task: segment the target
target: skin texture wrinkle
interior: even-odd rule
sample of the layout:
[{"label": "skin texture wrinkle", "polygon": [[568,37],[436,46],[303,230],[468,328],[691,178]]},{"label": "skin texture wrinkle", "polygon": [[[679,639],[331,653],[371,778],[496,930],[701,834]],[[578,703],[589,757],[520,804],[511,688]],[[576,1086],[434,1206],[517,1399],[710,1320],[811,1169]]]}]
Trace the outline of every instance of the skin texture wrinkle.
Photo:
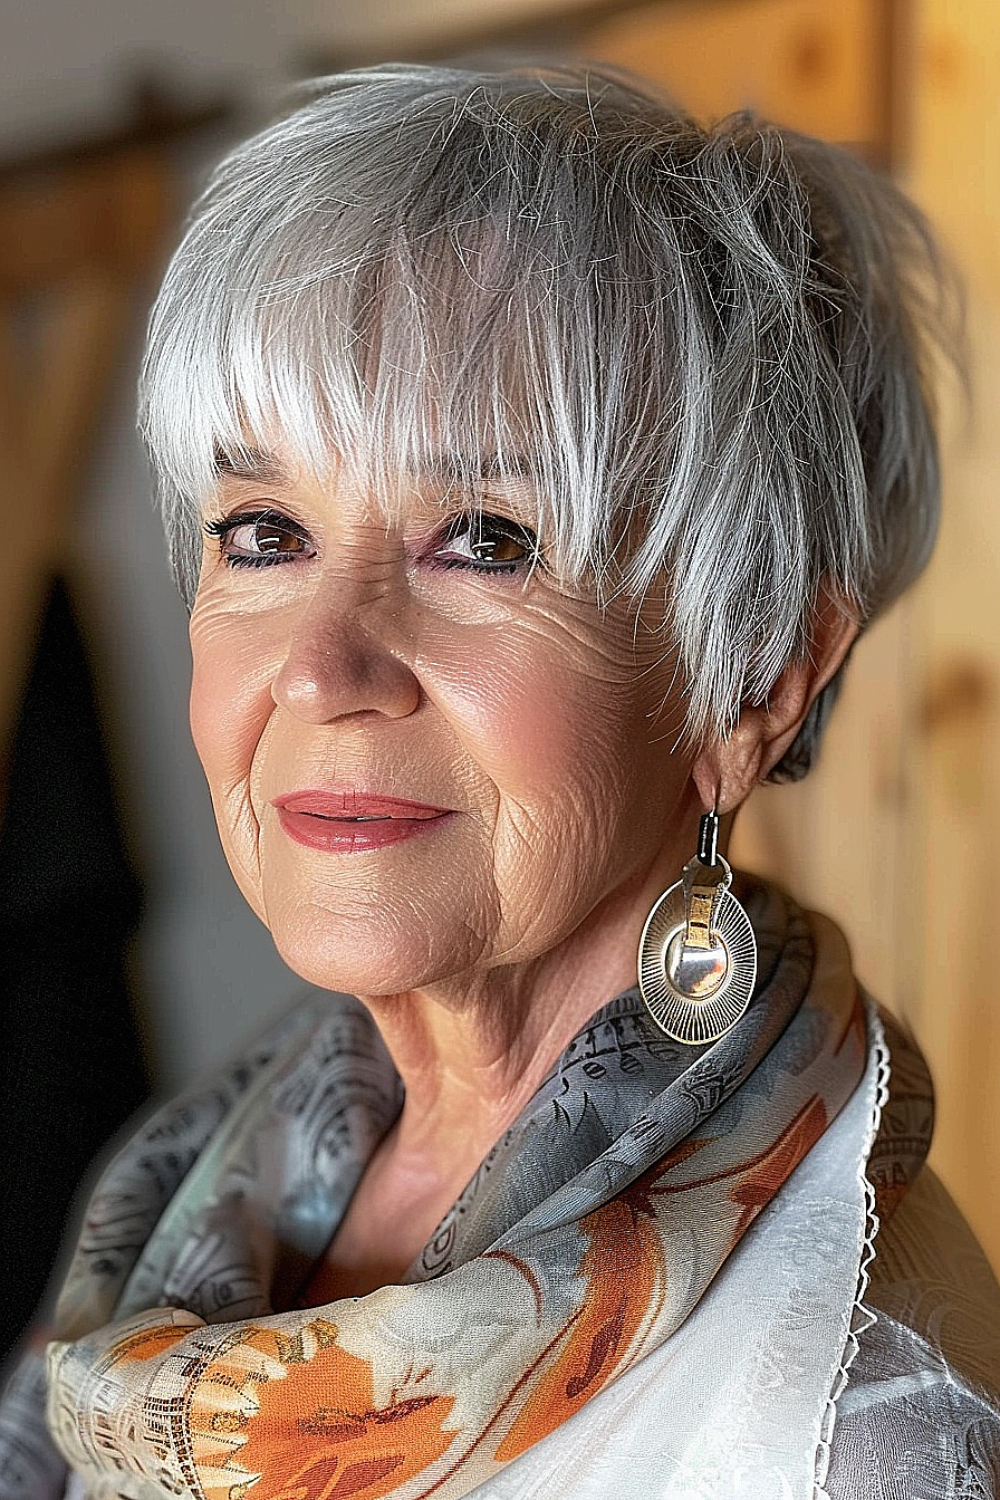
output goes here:
[{"label": "skin texture wrinkle", "polygon": [[[313,983],[356,994],[371,1008],[406,1087],[404,1111],[372,1160],[331,1249],[317,1297],[360,1293],[399,1276],[505,1127],[516,1117],[567,1042],[605,999],[634,983],[636,945],[648,909],[693,852],[699,816],[719,788],[722,813],[737,806],[793,737],[813,697],[840,661],[853,632],[835,609],[820,619],[813,659],[791,668],[763,707],[747,710],[734,735],[693,755],[674,750],[684,702],[661,638],[621,602],[602,608],[584,586],[565,587],[503,530],[482,530],[418,492],[405,516],[388,523],[347,478],[313,479],[281,455],[291,477],[287,486],[224,475],[206,515],[213,529],[237,517],[228,533],[206,535],[200,584],[192,616],[192,729],[209,781],[225,851],[240,887],[290,965]],[[371,793],[427,805],[448,814],[391,846],[346,852],[305,846],[288,835],[274,800],[307,791]],[[261,537],[273,553],[261,563]]]}]

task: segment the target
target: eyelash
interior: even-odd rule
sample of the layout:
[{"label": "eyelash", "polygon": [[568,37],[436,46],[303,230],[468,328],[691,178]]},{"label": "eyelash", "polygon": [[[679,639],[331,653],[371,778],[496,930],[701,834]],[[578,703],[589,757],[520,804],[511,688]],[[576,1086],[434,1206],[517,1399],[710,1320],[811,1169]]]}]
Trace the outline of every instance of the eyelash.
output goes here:
[{"label": "eyelash", "polygon": [[[443,569],[458,568],[482,575],[514,574],[533,567],[538,562],[539,554],[537,537],[530,529],[505,517],[486,512],[477,511],[463,514],[455,518],[432,544],[427,555],[427,560],[432,567]],[[437,557],[437,553],[478,524],[480,545],[490,531],[496,539],[508,540],[524,550],[525,557],[496,561],[484,559]]]},{"label": "eyelash", "polygon": [[[430,566],[443,570],[460,569],[481,575],[512,574],[535,566],[538,560],[538,540],[530,529],[504,517],[477,511],[462,514],[454,519],[426,550],[425,559]],[[315,556],[315,549],[305,528],[280,511],[267,509],[259,511],[244,511],[204,523],[205,534],[218,540],[220,554],[227,566],[260,568],[288,563]],[[493,562],[468,558],[435,556],[477,522],[481,539],[488,531],[525,549],[526,557]],[[302,552],[236,553],[226,550],[227,541],[239,527],[266,523],[305,544]]]},{"label": "eyelash", "polygon": [[[207,535],[218,539],[220,553],[227,566],[260,568],[291,562],[298,557],[315,555],[315,549],[310,547],[310,538],[304,528],[283,513],[270,509],[258,511],[244,511],[204,523],[204,530]],[[304,543],[304,550],[300,553],[262,553],[256,554],[227,552],[226,545],[233,532],[243,526],[267,523]]]}]

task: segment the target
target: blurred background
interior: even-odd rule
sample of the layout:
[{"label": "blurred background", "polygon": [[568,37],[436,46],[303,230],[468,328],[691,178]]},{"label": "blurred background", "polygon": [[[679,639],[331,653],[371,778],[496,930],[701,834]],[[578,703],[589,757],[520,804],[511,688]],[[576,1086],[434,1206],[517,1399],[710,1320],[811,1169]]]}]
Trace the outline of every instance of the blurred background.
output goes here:
[{"label": "blurred background", "polygon": [[944,388],[945,520],[935,561],[918,589],[870,631],[858,649],[817,773],[800,787],[760,789],[742,819],[735,860],[768,873],[845,926],[863,982],[912,1026],[936,1074],[939,1118],[932,1159],[1000,1268],[1000,942],[993,867],[1000,839],[1000,15],[994,0],[577,0],[170,0],[21,0],[0,18],[0,427],[5,527],[0,562],[0,967],[3,1038],[0,1098],[0,1345],[13,1341],[41,1293],[74,1188],[94,1154],[150,1092],[173,1091],[222,1057],[301,988],[235,890],[217,845],[211,809],[186,728],[187,620],[170,584],[131,409],[145,310],[186,205],[209,164],[227,144],[270,116],[295,78],[358,63],[510,52],[580,54],[648,74],[703,118],[750,105],[778,121],[851,146],[898,179],[927,210],[966,279],[975,395],[973,416]]}]

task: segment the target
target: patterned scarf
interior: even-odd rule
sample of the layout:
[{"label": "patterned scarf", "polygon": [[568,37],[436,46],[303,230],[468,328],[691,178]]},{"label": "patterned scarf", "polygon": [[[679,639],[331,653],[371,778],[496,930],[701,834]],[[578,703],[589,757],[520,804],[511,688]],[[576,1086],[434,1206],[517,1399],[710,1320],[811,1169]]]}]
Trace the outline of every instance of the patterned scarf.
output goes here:
[{"label": "patterned scarf", "polygon": [[400,1083],[367,1011],[349,998],[316,995],[271,1031],[224,1076],[156,1115],[109,1166],[94,1195],[58,1308],[59,1343],[50,1346],[48,1423],[56,1442],[91,1494],[152,1500],[167,1494],[215,1500],[361,1500],[463,1497],[567,1423],[589,1402],[678,1336],[736,1246],[858,1088],[868,1057],[865,1011],[841,936],[825,919],[807,917],[777,891],[755,885],[748,902],[760,952],[758,995],[737,1027],[713,1046],[694,1049],[672,1043],[650,1023],[634,990],[598,1010],[482,1165],[401,1284],[311,1309],[297,1305],[372,1153],[401,1107]]}]

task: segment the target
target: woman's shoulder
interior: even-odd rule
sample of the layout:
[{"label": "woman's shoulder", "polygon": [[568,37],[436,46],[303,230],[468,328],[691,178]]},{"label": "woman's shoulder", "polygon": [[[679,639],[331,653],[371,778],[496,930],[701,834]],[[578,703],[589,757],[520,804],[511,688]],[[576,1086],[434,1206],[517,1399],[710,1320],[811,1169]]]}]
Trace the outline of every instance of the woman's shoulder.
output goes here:
[{"label": "woman's shoulder", "polygon": [[933,1171],[924,1166],[877,1240],[864,1304],[875,1320],[858,1334],[858,1350],[838,1402],[826,1488],[831,1500],[896,1500],[924,1494],[940,1500],[1000,1496],[1000,1287],[970,1227]]},{"label": "woman's shoulder", "polygon": [[[276,1016],[225,1064],[211,1070],[181,1094],[156,1107],[115,1142],[94,1182],[58,1299],[53,1323],[61,1338],[77,1338],[118,1316],[171,1301],[163,1282],[178,1236],[186,1242],[211,1206],[206,1196],[210,1182],[214,1194],[228,1167],[233,1193],[264,1192],[257,1137],[273,1115],[303,1113],[323,1086],[333,1060],[359,1078],[357,1093],[386,1068],[368,1011],[352,997],[316,989]],[[220,1284],[235,1296],[235,1279],[231,1275]],[[224,1307],[213,1307],[210,1313],[221,1316]]]}]

